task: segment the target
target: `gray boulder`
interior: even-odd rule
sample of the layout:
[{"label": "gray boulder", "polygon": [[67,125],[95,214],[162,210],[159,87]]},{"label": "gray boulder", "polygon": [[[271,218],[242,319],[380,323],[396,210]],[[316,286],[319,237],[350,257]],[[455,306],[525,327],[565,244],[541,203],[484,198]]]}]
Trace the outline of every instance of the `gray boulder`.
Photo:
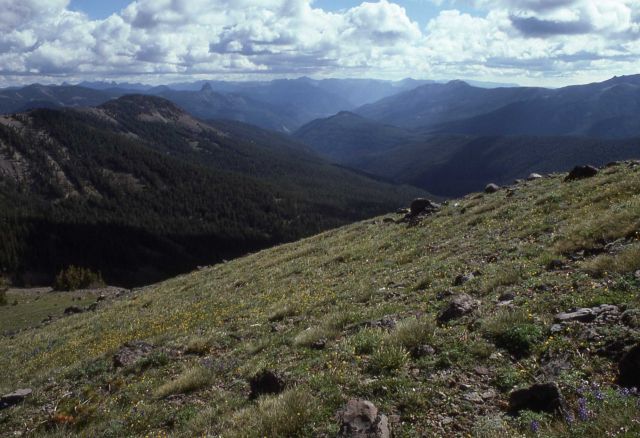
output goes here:
[{"label": "gray boulder", "polygon": [[27,388],[28,389],[20,389],[12,393],[4,395],[0,397],[0,410],[5,409],[18,404],[22,402],[26,398],[31,395],[33,391]]},{"label": "gray boulder", "polygon": [[449,303],[440,313],[438,316],[438,321],[444,323],[461,317],[471,313],[479,307],[480,302],[467,294],[463,293],[455,296]]},{"label": "gray boulder", "polygon": [[349,401],[345,407],[340,411],[338,415],[341,424],[338,438],[391,438],[391,432],[388,419],[385,415],[379,413],[375,405],[369,401],[353,399]]},{"label": "gray boulder", "polygon": [[501,188],[497,185],[493,183],[489,183],[485,188],[485,193],[490,194],[498,192],[500,189]]}]

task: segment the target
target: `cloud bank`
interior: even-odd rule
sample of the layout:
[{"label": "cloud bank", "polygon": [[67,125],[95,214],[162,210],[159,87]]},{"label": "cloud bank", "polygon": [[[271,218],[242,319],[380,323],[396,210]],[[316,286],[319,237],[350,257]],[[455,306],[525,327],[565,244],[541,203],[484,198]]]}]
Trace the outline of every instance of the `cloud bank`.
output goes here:
[{"label": "cloud bank", "polygon": [[241,77],[267,77],[308,75],[352,77],[356,76],[443,78],[467,77],[516,80],[520,82],[575,81],[640,71],[640,0],[430,0],[443,8],[438,15],[427,23],[412,22],[403,7],[391,1],[364,2],[359,6],[339,12],[328,12],[314,6],[313,0],[134,0],[123,10],[103,20],[91,20],[85,14],[69,10],[69,0],[0,0],[0,82],[4,85],[46,78],[85,79],[135,79],[145,82],[200,76]]}]

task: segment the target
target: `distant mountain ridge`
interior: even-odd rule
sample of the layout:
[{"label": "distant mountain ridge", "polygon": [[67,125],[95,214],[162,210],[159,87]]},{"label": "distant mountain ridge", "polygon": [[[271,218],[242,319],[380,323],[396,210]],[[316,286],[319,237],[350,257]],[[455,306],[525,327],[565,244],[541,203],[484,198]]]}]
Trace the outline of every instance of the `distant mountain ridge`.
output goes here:
[{"label": "distant mountain ridge", "polygon": [[12,273],[20,280],[41,284],[71,263],[101,271],[108,282],[126,285],[146,284],[209,263],[318,232],[325,229],[396,209],[424,191],[394,186],[328,163],[291,138],[237,122],[202,122],[163,98],[132,94],[93,108],[53,110],[47,108],[0,118],[0,236],[0,271]]}]

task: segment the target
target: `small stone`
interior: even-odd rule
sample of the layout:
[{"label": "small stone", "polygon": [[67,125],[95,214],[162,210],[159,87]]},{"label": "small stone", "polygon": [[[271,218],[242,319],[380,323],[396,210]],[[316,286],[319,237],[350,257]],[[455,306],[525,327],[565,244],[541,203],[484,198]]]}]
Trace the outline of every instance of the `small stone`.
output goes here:
[{"label": "small stone", "polygon": [[479,366],[474,369],[475,373],[481,376],[485,376],[490,374],[490,370],[488,368],[480,366]]},{"label": "small stone", "polygon": [[432,346],[428,345],[420,345],[412,350],[411,352],[413,357],[417,359],[418,358],[426,357],[435,354],[435,350]]},{"label": "small stone", "polygon": [[566,266],[565,265],[563,261],[559,259],[555,259],[550,261],[547,265],[547,269],[550,270],[558,270],[562,269]]},{"label": "small stone", "polygon": [[311,344],[310,347],[311,348],[317,350],[321,350],[325,348],[327,343],[327,340],[325,339],[319,339]]},{"label": "small stone", "polygon": [[562,332],[563,330],[563,326],[560,324],[553,324],[550,329],[550,331],[552,334],[556,334]]},{"label": "small stone", "polygon": [[500,295],[499,300],[501,302],[512,301],[516,298],[516,294],[513,292],[511,290]]},{"label": "small stone", "polygon": [[461,274],[457,276],[454,280],[454,286],[460,286],[474,279],[475,277],[476,276],[472,273],[468,273],[470,274]]},{"label": "small stone", "polygon": [[482,403],[485,401],[484,400],[481,395],[477,392],[471,392],[464,395],[463,398],[468,401],[475,403]]},{"label": "small stone", "polygon": [[492,399],[496,397],[496,395],[495,391],[491,390],[488,390],[480,394],[483,400],[488,400]]},{"label": "small stone", "polygon": [[485,193],[490,194],[498,192],[500,189],[501,188],[497,185],[493,183],[489,183],[485,188]]}]

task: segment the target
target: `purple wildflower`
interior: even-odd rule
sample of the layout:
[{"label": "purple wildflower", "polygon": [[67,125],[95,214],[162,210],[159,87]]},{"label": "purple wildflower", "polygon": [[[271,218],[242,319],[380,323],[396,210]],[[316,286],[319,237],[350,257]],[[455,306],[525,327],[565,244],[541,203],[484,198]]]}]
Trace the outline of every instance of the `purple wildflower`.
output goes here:
[{"label": "purple wildflower", "polygon": [[579,405],[578,414],[578,418],[582,421],[587,421],[589,417],[589,413],[587,407],[587,402],[585,398],[580,398],[578,401],[578,407]]},{"label": "purple wildflower", "polygon": [[568,412],[565,415],[565,422],[570,426],[572,426],[575,422],[575,418],[573,414],[574,413]]},{"label": "purple wildflower", "polygon": [[599,401],[605,400],[604,399],[605,397],[601,390],[597,389],[593,392],[595,399]]},{"label": "purple wildflower", "polygon": [[535,420],[533,420],[530,425],[531,431],[534,433],[538,433],[540,429],[540,425],[539,421]]}]

